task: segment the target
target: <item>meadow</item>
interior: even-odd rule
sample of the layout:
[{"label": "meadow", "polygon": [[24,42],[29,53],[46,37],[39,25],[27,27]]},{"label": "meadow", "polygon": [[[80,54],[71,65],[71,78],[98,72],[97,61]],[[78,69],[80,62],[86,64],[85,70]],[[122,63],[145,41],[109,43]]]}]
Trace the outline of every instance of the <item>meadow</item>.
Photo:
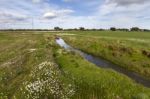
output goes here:
[{"label": "meadow", "polygon": [[138,73],[144,77],[148,79],[150,79],[150,33],[148,32],[116,32],[107,31],[103,32],[85,32],[73,33],[77,35],[67,37],[65,36],[64,38],[67,42],[68,43],[74,47],[83,51],[91,54],[108,60],[124,68],[134,72]]},{"label": "meadow", "polygon": [[101,57],[117,64],[121,67],[125,69],[133,71],[141,75],[146,79],[150,79],[150,59],[149,55],[150,47],[150,33],[146,32],[122,32],[100,31],[78,31],[54,33],[50,32],[36,32],[32,31],[26,32],[22,31],[18,32],[6,32],[2,31],[0,34],[0,99],[150,99],[150,88],[145,87],[126,76],[115,71],[111,69],[100,68],[86,60],[78,54],[70,51],[67,51],[56,44],[55,39],[56,35],[62,37],[67,43],[76,48],[96,56]]}]

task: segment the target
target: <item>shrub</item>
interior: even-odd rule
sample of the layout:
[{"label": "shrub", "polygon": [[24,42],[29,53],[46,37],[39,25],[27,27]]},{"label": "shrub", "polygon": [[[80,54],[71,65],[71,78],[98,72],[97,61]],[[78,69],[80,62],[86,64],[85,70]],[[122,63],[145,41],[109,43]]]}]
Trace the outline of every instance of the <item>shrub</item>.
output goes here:
[{"label": "shrub", "polygon": [[116,31],[116,28],[115,27],[111,27],[110,30],[112,31]]}]

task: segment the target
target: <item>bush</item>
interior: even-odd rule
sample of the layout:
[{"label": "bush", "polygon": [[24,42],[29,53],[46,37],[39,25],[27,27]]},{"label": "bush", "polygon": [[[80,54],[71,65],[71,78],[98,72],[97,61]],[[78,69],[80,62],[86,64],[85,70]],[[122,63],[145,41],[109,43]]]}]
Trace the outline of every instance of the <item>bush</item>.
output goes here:
[{"label": "bush", "polygon": [[84,31],[86,29],[84,27],[80,27],[79,30]]},{"label": "bush", "polygon": [[115,27],[111,27],[110,30],[112,31],[116,31],[116,28]]},{"label": "bush", "polygon": [[134,31],[141,31],[141,29],[137,27],[133,27],[129,30]]}]

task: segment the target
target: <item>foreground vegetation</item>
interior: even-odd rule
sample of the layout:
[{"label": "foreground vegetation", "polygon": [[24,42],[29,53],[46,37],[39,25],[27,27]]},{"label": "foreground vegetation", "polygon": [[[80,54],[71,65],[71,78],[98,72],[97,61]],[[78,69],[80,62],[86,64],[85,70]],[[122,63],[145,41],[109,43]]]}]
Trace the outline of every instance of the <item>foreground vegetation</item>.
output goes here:
[{"label": "foreground vegetation", "polygon": [[100,33],[95,32],[91,33],[88,33],[88,31],[86,36],[83,35],[83,33],[76,33],[76,35],[72,36],[68,36],[64,37],[65,40],[74,47],[83,51],[91,54],[95,56],[101,57],[121,66],[126,69],[136,72],[140,74],[144,77],[148,79],[150,79],[150,39],[147,38],[150,38],[150,34],[146,33],[141,34],[137,32],[133,32],[131,35],[132,32],[109,32],[112,34],[105,33],[105,34],[100,32]]},{"label": "foreground vegetation", "polygon": [[56,63],[54,62],[53,57],[52,51],[50,47],[49,41],[45,35],[41,34],[35,35],[37,34],[16,34],[2,33],[0,34],[1,46],[0,44],[1,49],[0,58],[1,58],[0,65],[0,99],[17,99],[40,99],[44,97],[45,98],[59,98],[64,99],[68,98],[72,96],[73,90],[72,86],[68,80],[69,79],[64,78],[59,69]]},{"label": "foreground vegetation", "polygon": [[[58,46],[55,42],[54,34],[52,33],[18,32],[19,33],[2,32],[0,35],[0,99],[43,99],[105,99],[150,99],[150,89],[136,83],[132,80],[125,76],[108,69],[101,69],[90,63],[77,54],[72,52],[66,51]],[[97,33],[91,37],[90,33],[83,37],[78,37],[85,35],[79,34],[71,36],[64,36],[65,40],[74,46],[83,50],[83,47],[81,47],[82,43],[84,44],[85,47],[89,46],[88,50],[87,47],[85,51],[91,53],[90,50],[95,50],[96,46],[91,45],[93,41],[94,41],[94,44],[99,44],[99,41],[104,44],[108,45],[108,41],[113,42],[110,40],[106,40],[106,38],[97,38]],[[137,45],[138,51],[141,51],[140,48],[144,48],[145,50],[149,50],[149,45],[144,46],[145,42],[144,44]],[[136,55],[141,55],[138,59],[144,58],[143,61],[149,64],[149,59],[146,55],[140,54]],[[91,42],[88,38],[89,35],[92,39]],[[133,43],[128,43],[129,48]],[[88,45],[83,42],[88,41]],[[125,52],[125,55],[128,56],[128,53]],[[139,66],[142,70],[144,68]],[[109,48],[107,51],[109,54]],[[139,62],[140,64],[144,63]],[[96,38],[94,40],[92,38]],[[144,75],[146,74],[140,73]],[[146,68],[149,69],[149,67]]]},{"label": "foreground vegetation", "polygon": [[112,70],[101,69],[90,63],[82,58],[78,55],[68,52],[66,52],[62,49],[58,49],[57,51],[56,58],[57,62],[62,70],[74,81],[76,88],[76,93],[74,97],[74,99],[116,99],[145,99],[143,98],[148,99],[149,97],[150,91],[149,89],[145,90],[145,88],[139,85],[135,84],[135,82],[123,75],[121,75],[117,73]]}]

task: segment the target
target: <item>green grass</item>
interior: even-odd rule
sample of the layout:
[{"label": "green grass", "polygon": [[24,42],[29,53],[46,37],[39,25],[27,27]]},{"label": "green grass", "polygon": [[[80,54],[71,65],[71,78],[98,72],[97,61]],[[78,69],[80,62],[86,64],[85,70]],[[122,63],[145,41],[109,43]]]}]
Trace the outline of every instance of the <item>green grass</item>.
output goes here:
[{"label": "green grass", "polygon": [[144,99],[144,97],[146,97],[145,99],[146,99],[150,98],[150,90],[138,85],[133,81],[127,77],[123,75],[121,75],[117,73],[112,70],[107,69],[103,69],[99,68],[82,58],[78,55],[68,52],[63,51],[65,50],[59,49],[56,52],[56,58],[57,62],[60,66],[60,68],[68,75],[66,76],[73,79],[71,80],[74,80],[76,87],[76,93],[74,97],[72,98],[77,99]]},{"label": "green grass", "polygon": [[[108,69],[102,69],[90,63],[77,54],[76,53],[68,52],[58,46],[55,42],[55,37],[56,33],[41,32],[27,31],[6,31],[8,32],[1,31],[0,34],[0,99],[31,99],[35,98],[56,99],[63,99],[63,97],[71,99],[150,99],[150,89],[138,84],[124,75],[117,73],[112,70]],[[110,31],[98,32],[66,32],[68,31],[62,33],[66,33],[77,34],[72,36],[62,36],[71,45],[84,51],[101,57],[105,56],[109,60],[120,64],[119,62],[126,64],[121,66],[137,72],[148,77],[149,75],[149,58],[145,55],[142,54],[141,50],[149,51],[150,47],[149,38],[149,33],[141,33],[144,34],[140,36],[140,32],[136,33],[126,32],[113,32],[112,35]],[[132,63],[134,59],[135,67],[129,68],[127,63]],[[40,88],[40,92],[32,87],[36,84],[35,88]],[[113,55],[117,55],[115,60]],[[30,90],[26,88],[30,85]],[[124,56],[120,56],[123,52]],[[124,59],[128,60],[125,63]],[[39,81],[41,83],[36,83]],[[129,54],[132,53],[132,55]],[[55,83],[52,82],[55,81]]]},{"label": "green grass", "polygon": [[66,30],[66,33],[77,34],[77,35],[88,36],[98,36],[111,37],[115,37],[119,39],[120,38],[132,38],[141,39],[150,40],[150,32],[129,32],[115,31],[79,31],[69,32],[71,31],[67,32]]},{"label": "green grass", "polygon": [[[29,74],[33,67],[39,64],[44,61],[52,59],[50,53],[51,53],[50,49],[46,48],[47,43],[43,35],[31,35],[13,34],[9,34],[5,33],[7,34],[2,34],[6,36],[0,39],[4,41],[5,39],[5,44],[0,45],[2,49],[4,47],[1,45],[5,45],[5,50],[1,51],[0,56],[0,78],[0,92],[2,92],[3,96],[7,96],[8,98],[12,98],[13,96],[21,86],[22,83],[24,83],[29,75]],[[7,40],[9,43],[9,39],[13,41],[11,45],[7,44]],[[36,50],[32,52],[31,49],[35,49]],[[6,39],[9,38],[8,40]]]},{"label": "green grass", "polygon": [[[125,31],[122,37],[121,36],[121,32],[113,32],[110,34],[105,34],[105,38],[104,35],[104,33],[95,32],[86,34],[84,31],[83,33],[75,33],[78,35],[70,36],[63,36],[63,37],[67,42],[68,43],[74,47],[83,51],[91,54],[95,56],[101,57],[113,62],[113,63],[117,64],[122,67],[129,70],[136,72],[140,74],[144,77],[150,79],[150,56],[149,56],[143,52],[145,52],[150,54],[150,42],[149,44],[150,39],[148,39],[145,41],[141,40],[143,39],[145,40],[144,38],[137,35],[134,35],[131,40],[131,38],[129,38],[129,33],[133,35],[132,32],[126,32]],[[149,37],[150,33],[144,33],[149,36],[145,36],[145,37]],[[125,32],[128,37],[124,37]],[[139,32],[135,33],[137,34],[141,33]],[[109,36],[113,34],[113,36]],[[84,35],[82,34],[85,33]],[[120,38],[118,38],[119,36]],[[136,39],[137,38],[139,39]]]},{"label": "green grass", "polygon": [[53,58],[53,54],[52,47],[55,46],[55,41],[54,37],[50,34],[44,33],[45,34],[39,33],[37,34],[33,32],[26,32],[22,34],[22,32],[18,33],[14,33],[4,32],[5,33],[0,33],[0,64],[0,99],[42,99],[43,97],[47,99],[63,99],[70,98],[74,92],[74,87],[71,80],[63,76]]}]

